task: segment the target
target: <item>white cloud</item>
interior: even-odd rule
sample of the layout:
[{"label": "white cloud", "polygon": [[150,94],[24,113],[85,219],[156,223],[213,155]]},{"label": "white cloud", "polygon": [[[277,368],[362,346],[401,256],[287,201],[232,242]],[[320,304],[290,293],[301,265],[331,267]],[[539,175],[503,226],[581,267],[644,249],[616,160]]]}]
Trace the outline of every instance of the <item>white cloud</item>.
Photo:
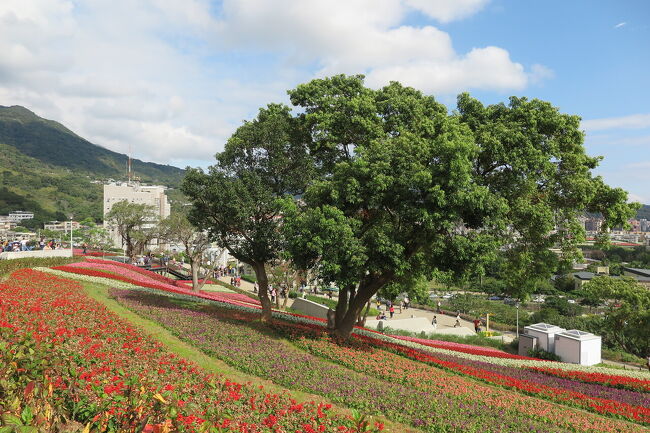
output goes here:
[{"label": "white cloud", "polygon": [[621,22],[617,24],[614,27],[615,29],[623,27],[627,25],[627,22]]},{"label": "white cloud", "polygon": [[444,23],[468,17],[480,11],[490,0],[405,0],[406,5],[421,11],[432,18]]},{"label": "white cloud", "polygon": [[380,86],[394,80],[417,87],[425,92],[452,93],[469,89],[479,89],[503,91],[524,89],[528,84],[553,76],[551,70],[538,64],[528,73],[522,65],[511,60],[508,52],[504,48],[494,47],[476,48],[465,54],[454,51],[450,35],[432,26],[417,27],[400,24],[411,8],[416,8],[442,21],[461,18],[479,10],[487,1],[468,1],[364,0],[348,0],[345,7],[335,8],[330,0],[314,0],[298,2],[291,0],[225,0],[220,31],[232,46],[239,47],[244,46],[284,53],[292,64],[297,65],[313,62],[321,66],[316,76],[325,76],[337,73],[365,73],[371,86]]},{"label": "white cloud", "polygon": [[368,85],[381,86],[394,79],[443,97],[468,89],[519,91],[553,75],[548,68],[535,64],[529,70],[511,58],[506,48],[489,46],[458,53],[454,48],[451,36],[432,25],[408,25],[405,20],[415,11],[443,23],[465,18],[479,12],[489,0],[344,0],[344,5],[328,0],[224,0],[220,6],[209,0],[0,0],[0,105],[23,104],[40,115],[60,121],[86,139],[116,151],[126,152],[131,142],[135,157],[164,163],[175,160],[210,160],[242,120],[255,116],[258,107],[272,101],[287,101],[286,90],[311,78],[338,73],[366,73]]},{"label": "white cloud", "polygon": [[650,128],[650,113],[646,114],[636,114],[627,116],[587,120],[583,120],[581,124],[582,128],[588,131],[593,131],[615,129],[639,129]]}]

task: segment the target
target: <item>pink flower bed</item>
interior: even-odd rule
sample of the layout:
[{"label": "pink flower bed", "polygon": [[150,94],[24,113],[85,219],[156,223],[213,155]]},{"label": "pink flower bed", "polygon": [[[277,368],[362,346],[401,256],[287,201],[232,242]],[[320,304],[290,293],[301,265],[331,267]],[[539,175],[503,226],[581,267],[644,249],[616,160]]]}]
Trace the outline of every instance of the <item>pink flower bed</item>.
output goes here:
[{"label": "pink flower bed", "polygon": [[165,283],[174,285],[175,280],[144,269],[134,265],[108,260],[89,259],[86,261],[93,263],[104,264],[108,264],[118,266],[141,274],[149,278]]},{"label": "pink flower bed", "polygon": [[161,282],[154,279],[148,276],[112,262],[94,261],[89,261],[52,268],[58,270],[85,275],[113,279],[144,287],[211,300],[238,305],[242,305],[250,307],[259,307],[259,301],[238,293],[203,292],[203,291],[196,292],[185,286],[178,286]]},{"label": "pink flower bed", "polygon": [[432,347],[444,349],[471,354],[478,355],[500,358],[519,359],[528,359],[533,360],[533,358],[510,354],[506,352],[493,348],[487,347],[479,347],[460,343],[436,340],[432,340],[403,336],[391,336],[405,341],[409,341]]}]

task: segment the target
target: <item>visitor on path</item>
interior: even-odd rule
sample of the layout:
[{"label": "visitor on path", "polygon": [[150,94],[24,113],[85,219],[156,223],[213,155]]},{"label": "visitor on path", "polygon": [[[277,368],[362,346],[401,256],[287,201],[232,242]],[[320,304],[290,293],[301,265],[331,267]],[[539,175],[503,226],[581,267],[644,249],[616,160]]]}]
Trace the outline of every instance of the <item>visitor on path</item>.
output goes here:
[{"label": "visitor on path", "polygon": [[437,330],[437,317],[438,316],[434,315],[432,320],[432,324],[435,330],[436,328]]},{"label": "visitor on path", "polygon": [[410,300],[407,295],[403,300],[404,306],[405,307],[403,308],[408,309],[410,305]]},{"label": "visitor on path", "polygon": [[480,325],[481,327],[481,322],[479,318],[476,318],[473,322],[476,334],[477,332],[478,334],[481,330]]},{"label": "visitor on path", "polygon": [[390,317],[392,319],[394,315],[395,309],[393,305],[392,305],[389,307]]},{"label": "visitor on path", "polygon": [[376,301],[377,305],[377,310],[381,310],[381,302],[378,297]]},{"label": "visitor on path", "polygon": [[254,294],[255,293],[259,292],[258,291],[258,289],[259,287],[257,282],[254,282],[253,287]]},{"label": "visitor on path", "polygon": [[402,301],[400,301],[399,308],[400,312],[399,310],[400,314],[401,314],[404,307],[404,302]]},{"label": "visitor on path", "polygon": [[461,326],[460,317],[460,311],[458,311],[456,317],[456,321],[454,325],[454,329],[455,327],[459,327]]},{"label": "visitor on path", "polygon": [[441,314],[441,303],[439,300],[437,303],[437,313],[440,314]]},{"label": "visitor on path", "polygon": [[82,245],[83,251],[84,256],[86,253],[87,255],[87,243],[84,242]]},{"label": "visitor on path", "polygon": [[376,320],[387,320],[387,318],[385,312],[381,311],[379,311],[379,313],[376,318]]}]

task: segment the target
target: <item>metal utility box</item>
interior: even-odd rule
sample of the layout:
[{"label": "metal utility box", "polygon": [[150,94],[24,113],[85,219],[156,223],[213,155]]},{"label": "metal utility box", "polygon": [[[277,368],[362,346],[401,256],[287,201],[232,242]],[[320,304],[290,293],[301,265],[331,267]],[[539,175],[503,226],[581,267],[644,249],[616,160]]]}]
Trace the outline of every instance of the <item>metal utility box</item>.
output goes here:
[{"label": "metal utility box", "polygon": [[555,353],[560,357],[563,362],[573,363],[588,366],[594,365],[601,362],[601,351],[602,341],[601,337],[587,332],[576,330],[568,330],[555,335]]},{"label": "metal utility box", "polygon": [[530,335],[520,334],[519,339],[518,354],[521,356],[529,356],[528,352],[532,349],[537,349],[537,337]]},{"label": "metal utility box", "polygon": [[543,323],[538,323],[524,327],[524,334],[531,336],[537,337],[537,347],[551,353],[554,353],[555,335],[566,330],[554,325]]}]

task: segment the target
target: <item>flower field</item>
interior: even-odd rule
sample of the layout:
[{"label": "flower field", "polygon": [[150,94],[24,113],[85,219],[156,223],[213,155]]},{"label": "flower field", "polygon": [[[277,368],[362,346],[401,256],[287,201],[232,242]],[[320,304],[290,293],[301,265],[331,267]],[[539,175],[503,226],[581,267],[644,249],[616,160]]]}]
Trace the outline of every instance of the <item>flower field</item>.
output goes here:
[{"label": "flower field", "polygon": [[[373,333],[358,337],[352,346],[341,346],[323,337],[323,328],[316,323],[296,324],[278,321],[274,323],[275,334],[255,323],[256,312],[235,311],[218,308],[200,308],[190,310],[156,294],[113,289],[112,295],[130,309],[161,324],[210,355],[215,356],[244,371],[272,380],[281,385],[327,396],[333,400],[374,413],[381,413],[392,419],[430,431],[460,430],[467,431],[520,431],[524,428],[536,431],[648,431],[644,427],[575,410],[572,406],[594,409],[588,403],[596,401],[608,408],[600,412],[644,422],[634,417],[649,401],[649,394],[578,382],[520,368],[511,367],[504,373],[501,366],[447,355],[436,358],[437,366],[426,353],[375,338]],[[463,377],[455,373],[485,379],[484,375],[508,379],[508,383],[494,382],[514,389],[495,388]],[[563,404],[561,405],[522,394],[522,390]],[[295,348],[277,340],[278,335],[290,338]],[[560,396],[541,394],[551,389]]]},{"label": "flower field", "polygon": [[[380,428],[360,419],[334,415],[319,403],[303,403],[299,412],[291,412],[297,404],[288,394],[274,395],[272,405],[264,391],[203,373],[197,367],[166,352],[159,346],[85,296],[78,284],[59,277],[64,276],[111,285],[110,295],[125,307],[157,323],[210,356],[215,357],[244,372],[271,381],[287,389],[321,395],[336,404],[385,417],[423,432],[648,432],[650,424],[650,375],[644,372],[610,370],[521,357],[494,349],[449,342],[406,337],[394,337],[358,327],[348,343],[330,339],[321,319],[275,311],[272,326],[259,323],[259,307],[229,293],[195,292],[176,285],[174,281],[133,266],[98,259],[44,270],[50,274],[27,270],[12,275],[11,284],[0,285],[0,332],[15,350],[3,354],[20,352],[22,346],[39,347],[35,354],[60,361],[27,381],[14,369],[17,386],[12,393],[21,396],[21,408],[11,408],[19,422],[35,389],[46,390],[48,382],[53,384],[45,405],[31,405],[28,413],[40,410],[41,417],[32,416],[32,422],[55,424],[52,412],[74,414],[74,421],[98,431],[217,431],[284,432],[336,431],[349,432]],[[227,396],[243,395],[233,401]]]},{"label": "flower field", "polygon": [[253,306],[260,306],[259,301],[238,293],[229,293],[207,292],[203,291],[197,292],[192,291],[186,284],[180,284],[176,285],[175,281],[155,273],[144,270],[135,266],[112,261],[94,260],[87,260],[87,261],[75,263],[68,265],[54,267],[53,269],[65,272],[93,277],[100,277],[120,281],[131,284],[135,286],[146,287],[174,293],[190,295],[216,301]]},{"label": "flower field", "polygon": [[162,346],[110,312],[100,304],[87,297],[78,283],[40,272],[26,269],[14,273],[0,288],[0,406],[5,431],[15,431],[159,432],[182,431],[239,432],[342,432],[379,431],[382,426],[368,425],[366,421],[332,414],[330,405],[316,402],[299,403],[286,394],[269,394],[261,387],[231,382],[225,378],[206,373],[190,362],[165,351]]}]

